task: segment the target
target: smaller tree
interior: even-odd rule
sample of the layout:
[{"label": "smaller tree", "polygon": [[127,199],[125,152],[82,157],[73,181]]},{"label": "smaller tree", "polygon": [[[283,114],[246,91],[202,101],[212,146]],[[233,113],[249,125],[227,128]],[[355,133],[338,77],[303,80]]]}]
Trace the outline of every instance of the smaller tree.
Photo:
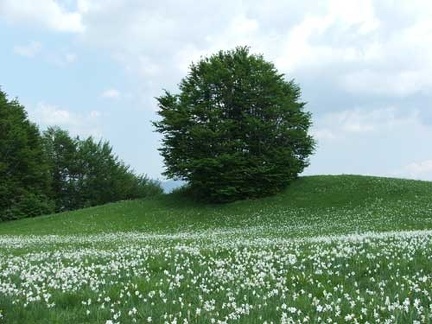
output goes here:
[{"label": "smaller tree", "polygon": [[283,75],[277,72],[273,64],[264,60],[261,55],[250,55],[248,47],[239,47],[231,51],[222,51],[191,65],[189,74],[180,82],[180,94],[172,94],[166,90],[164,95],[158,98],[160,121],[154,122],[157,131],[163,134],[161,153],[165,161],[166,170],[165,175],[171,178],[184,180],[189,183],[191,189],[204,199],[216,202],[225,202],[239,199],[259,197],[273,194],[285,188],[309,163],[308,158],[314,149],[314,140],[308,133],[311,122],[311,114],[304,111],[305,103],[300,101],[300,88],[292,81],[286,81]]},{"label": "smaller tree", "polygon": [[56,204],[56,211],[71,210],[127,199],[141,198],[162,193],[160,185],[144,176],[138,176],[114,154],[111,145],[106,141],[96,142],[91,136],[85,139],[71,138],[68,132],[57,127],[50,127],[44,133],[45,149],[49,158],[52,181],[52,189],[51,196]]},{"label": "smaller tree", "polygon": [[57,212],[62,211],[76,209],[77,205],[76,200],[77,193],[75,183],[77,176],[77,163],[78,153],[77,151],[78,139],[71,138],[68,132],[58,127],[49,127],[43,134],[44,144],[50,167],[51,181],[51,197],[55,204]]},{"label": "smaller tree", "polygon": [[[144,176],[138,176],[112,152],[112,148],[107,141],[94,142],[94,138],[90,137],[78,142],[78,157],[77,161],[78,167],[77,185],[79,189],[79,197],[83,206],[90,206],[103,204],[120,200],[128,199],[141,198],[155,194],[162,193],[162,190],[157,182],[153,182]],[[161,190],[154,190],[157,188]]]}]

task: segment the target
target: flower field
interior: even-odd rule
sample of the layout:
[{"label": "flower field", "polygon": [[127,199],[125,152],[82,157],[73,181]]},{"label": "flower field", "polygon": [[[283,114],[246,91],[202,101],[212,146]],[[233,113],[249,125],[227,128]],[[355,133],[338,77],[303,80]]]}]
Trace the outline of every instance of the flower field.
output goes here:
[{"label": "flower field", "polygon": [[173,235],[148,235],[140,233],[125,233],[77,237],[3,237],[0,261],[0,297],[4,322],[53,323],[67,322],[74,323],[290,323],[426,323],[432,321],[432,231],[416,231],[360,234],[316,237],[301,239],[285,239],[269,236],[251,237],[250,232],[219,230],[214,232],[184,233]]},{"label": "flower field", "polygon": [[[339,186],[328,187],[329,180],[318,187],[315,180],[293,196],[285,195],[274,199],[234,204],[227,207],[173,206],[170,200],[143,202],[127,202],[58,215],[0,224],[0,323],[308,323],[432,323],[432,210],[430,200],[432,185],[425,183],[389,181],[380,188],[362,194],[358,200],[335,195],[335,190],[345,191],[351,197],[360,188],[369,188],[377,179],[367,179],[369,186],[363,185],[361,177],[351,191]],[[131,230],[132,220],[137,230]]]}]

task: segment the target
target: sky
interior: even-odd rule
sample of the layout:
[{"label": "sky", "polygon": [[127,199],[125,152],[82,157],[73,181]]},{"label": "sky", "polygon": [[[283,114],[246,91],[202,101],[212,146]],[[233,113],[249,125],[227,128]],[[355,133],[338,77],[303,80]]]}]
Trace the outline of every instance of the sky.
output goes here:
[{"label": "sky", "polygon": [[161,135],[155,132],[151,122],[157,119],[157,104],[155,98],[163,94],[164,88],[177,94],[179,81],[186,76],[190,64],[221,50],[229,50],[239,46],[249,46],[252,53],[261,54],[290,80],[294,79],[302,90],[302,100],[307,102],[305,109],[312,113],[313,126],[310,130],[317,142],[317,149],[303,175],[330,174],[357,174],[432,180],[432,2],[428,0],[303,0],[194,0],[0,0],[0,86],[11,98],[17,98],[26,109],[30,119],[38,124],[41,130],[56,125],[80,137],[90,136],[109,141],[117,155],[137,172],[162,180],[163,160],[159,154]]}]

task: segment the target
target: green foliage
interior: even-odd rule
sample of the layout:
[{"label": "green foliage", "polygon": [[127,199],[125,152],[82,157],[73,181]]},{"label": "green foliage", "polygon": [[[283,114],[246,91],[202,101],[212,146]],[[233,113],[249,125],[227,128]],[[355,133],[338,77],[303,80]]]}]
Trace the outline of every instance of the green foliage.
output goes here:
[{"label": "green foliage", "polygon": [[97,142],[91,137],[84,140],[78,138],[71,138],[67,131],[57,128],[48,128],[44,133],[44,141],[47,153],[50,159],[50,167],[53,183],[52,198],[55,202],[57,211],[71,210],[113,202],[119,200],[140,198],[163,193],[160,184],[143,176],[138,176],[114,154],[108,142],[101,141]]},{"label": "green foliage", "polygon": [[70,137],[67,131],[65,131],[57,127],[49,127],[43,134],[44,145],[49,162],[52,182],[51,191],[51,197],[55,203],[55,210],[59,211],[75,209],[77,206],[77,201],[76,185],[73,183],[76,181],[78,170],[77,161],[78,155],[77,148],[78,140]]},{"label": "green foliage", "polygon": [[129,193],[129,199],[148,197],[152,197],[157,196],[163,194],[163,190],[159,181],[151,179],[144,175],[137,176],[131,173],[128,173],[133,176],[133,185]]},{"label": "green foliage", "polygon": [[175,95],[166,91],[164,95],[158,98],[161,120],[153,123],[158,131],[164,135],[161,153],[164,158],[168,177],[188,181],[191,190],[200,198],[215,202],[226,202],[240,199],[260,197],[274,194],[284,189],[308,164],[308,158],[314,148],[314,139],[307,133],[311,123],[311,114],[304,111],[304,103],[300,101],[300,89],[293,81],[287,82],[282,75],[277,72],[273,64],[265,61],[262,56],[249,54],[248,48],[240,47],[232,51],[220,52],[195,64],[191,65],[189,74],[180,82],[180,94]]},{"label": "green foliage", "polygon": [[161,194],[162,190],[158,182],[152,181],[145,176],[141,175],[137,175],[112,152],[112,148],[107,141],[96,142],[90,137],[85,140],[78,141],[78,148],[77,146],[78,157],[77,161],[78,167],[77,179],[76,183],[79,191],[80,207],[99,205],[120,200],[141,198],[152,195]]},{"label": "green foliage", "polygon": [[11,216],[16,219],[20,218],[33,217],[41,215],[48,214],[52,213],[54,209],[53,202],[49,200],[47,196],[43,195],[38,195],[31,193],[26,194],[16,205],[12,207]]},{"label": "green foliage", "polygon": [[52,209],[47,201],[47,196],[49,192],[50,182],[49,168],[42,141],[38,128],[32,123],[28,119],[23,106],[21,106],[17,100],[9,100],[4,92],[0,90],[0,220],[14,219],[25,217],[27,212],[30,212],[31,216],[52,212]]},{"label": "green foliage", "polygon": [[91,137],[84,140],[70,137],[68,132],[57,127],[50,127],[41,135],[36,125],[29,121],[23,106],[16,100],[8,100],[6,94],[0,90],[0,221],[30,217],[62,211],[71,210],[127,199],[139,198],[161,194],[162,189],[159,183],[141,175],[137,175],[127,166],[115,156],[108,142],[97,142]]}]

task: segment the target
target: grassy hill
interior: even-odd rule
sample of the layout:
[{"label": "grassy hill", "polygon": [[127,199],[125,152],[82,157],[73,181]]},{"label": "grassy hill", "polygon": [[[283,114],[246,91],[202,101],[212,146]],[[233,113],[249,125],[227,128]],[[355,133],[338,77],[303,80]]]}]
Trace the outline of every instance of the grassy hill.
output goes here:
[{"label": "grassy hill", "polygon": [[185,200],[177,193],[146,200],[127,201],[71,212],[0,224],[0,323],[310,323],[432,323],[432,182],[357,176],[313,176],[300,178],[283,193],[278,196],[223,205],[204,205]]},{"label": "grassy hill", "polygon": [[204,205],[185,200],[176,193],[148,200],[125,201],[76,211],[4,223],[0,223],[0,234],[41,235],[50,234],[61,235],[106,233],[131,231],[165,233],[216,228],[272,227],[276,230],[289,229],[287,234],[304,235],[331,234],[365,231],[384,231],[404,229],[421,229],[432,228],[432,182],[361,176],[343,175],[345,176],[319,176],[301,177],[283,193],[277,196],[258,200],[241,201],[226,205]]}]

